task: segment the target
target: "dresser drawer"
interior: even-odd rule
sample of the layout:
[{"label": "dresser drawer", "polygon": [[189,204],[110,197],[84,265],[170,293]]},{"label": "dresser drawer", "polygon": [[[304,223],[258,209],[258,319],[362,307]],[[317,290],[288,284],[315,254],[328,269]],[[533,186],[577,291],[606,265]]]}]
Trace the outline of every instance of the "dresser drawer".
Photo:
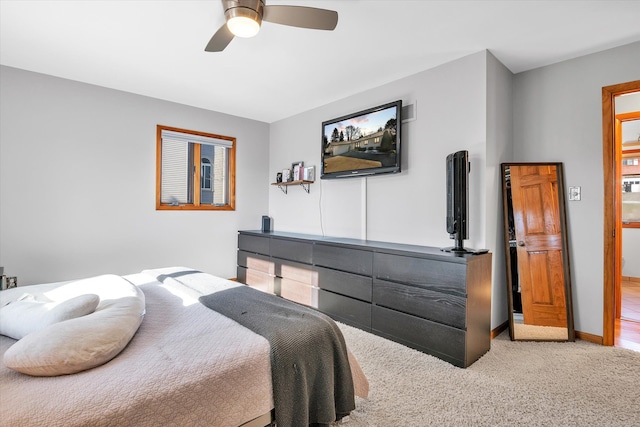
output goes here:
[{"label": "dresser drawer", "polygon": [[337,320],[350,325],[367,331],[371,331],[371,304],[340,295],[339,295],[319,289],[318,296],[318,309],[322,312]]},{"label": "dresser drawer", "polygon": [[238,234],[238,249],[250,252],[262,254],[269,255],[270,239],[267,237],[262,237],[244,234]]},{"label": "dresser drawer", "polygon": [[313,258],[315,266],[316,265],[363,275],[372,275],[373,252],[341,247],[319,243],[314,246]]},{"label": "dresser drawer", "polygon": [[252,287],[265,292],[270,293],[275,293],[274,286],[274,276],[261,272],[254,270],[247,269],[245,274],[246,274],[245,284]]},{"label": "dresser drawer", "polygon": [[318,307],[318,288],[304,283],[289,279],[283,278],[280,281],[280,294],[283,298],[308,306],[316,308]]},{"label": "dresser drawer", "polygon": [[460,367],[466,367],[465,354],[465,331],[437,323],[404,313],[373,305],[372,310],[372,332],[400,343],[435,356]]},{"label": "dresser drawer", "polygon": [[317,286],[317,274],[311,265],[277,258],[272,258],[275,266],[275,275],[279,277],[290,279],[310,285]]},{"label": "dresser drawer", "polygon": [[466,324],[466,298],[460,295],[446,294],[429,289],[392,282],[374,279],[373,290],[373,301],[376,305],[389,308],[465,330]]},{"label": "dresser drawer", "polygon": [[273,261],[267,256],[243,251],[239,250],[237,256],[237,265],[249,269],[263,272],[268,274],[275,275],[275,266]]},{"label": "dresser drawer", "polygon": [[306,241],[287,239],[272,238],[270,245],[270,255],[277,258],[286,259],[303,263],[310,264],[312,263],[312,259],[313,245],[310,241]]},{"label": "dresser drawer", "polygon": [[236,278],[238,282],[246,284],[246,271],[247,271],[246,267],[238,266],[237,265],[237,269]]},{"label": "dresser drawer", "polygon": [[371,302],[372,296],[372,278],[369,276],[363,276],[317,266],[315,268],[317,275],[317,286],[323,289],[369,302]]},{"label": "dresser drawer", "polygon": [[416,257],[380,253],[376,253],[374,264],[375,266],[374,277],[380,279],[410,284],[421,287],[429,288],[446,292],[454,292],[462,295],[466,295],[466,265],[453,262],[444,262],[440,260],[434,260]]}]

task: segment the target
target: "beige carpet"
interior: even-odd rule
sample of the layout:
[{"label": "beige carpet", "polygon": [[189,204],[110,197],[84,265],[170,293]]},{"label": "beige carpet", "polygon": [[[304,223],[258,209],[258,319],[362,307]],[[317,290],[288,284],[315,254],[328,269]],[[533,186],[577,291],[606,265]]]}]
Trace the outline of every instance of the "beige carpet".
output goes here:
[{"label": "beige carpet", "polygon": [[535,340],[554,340],[556,341],[568,339],[568,329],[564,328],[547,326],[525,325],[527,324],[514,323],[514,334],[516,339]]},{"label": "beige carpet", "polygon": [[571,343],[543,342],[511,342],[506,331],[493,340],[490,351],[468,369],[457,368],[443,361],[357,329],[340,324],[349,348],[357,358],[369,380],[371,390],[367,399],[357,399],[357,407],[344,427],[431,426],[640,426],[640,353],[629,350],[601,346],[582,341]]}]

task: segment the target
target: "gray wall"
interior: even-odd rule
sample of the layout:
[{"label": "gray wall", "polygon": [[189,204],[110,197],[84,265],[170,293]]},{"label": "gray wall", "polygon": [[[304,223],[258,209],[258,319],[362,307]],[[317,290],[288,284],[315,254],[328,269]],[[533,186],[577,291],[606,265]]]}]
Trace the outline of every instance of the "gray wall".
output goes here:
[{"label": "gray wall", "polygon": [[514,109],[514,159],[520,161],[560,161],[564,163],[566,186],[582,186],[582,201],[567,202],[567,213],[572,274],[575,323],[576,330],[600,336],[603,331],[603,198],[602,87],[640,79],[640,42],[624,46],[522,73],[515,76]]},{"label": "gray wall", "polygon": [[492,248],[493,254],[492,324],[493,329],[502,324],[508,317],[505,250],[504,243],[504,227],[502,211],[502,190],[501,163],[513,161],[513,74],[489,52],[487,58],[487,132],[486,190],[487,210],[486,223],[487,247]]},{"label": "gray wall", "polygon": [[453,245],[446,231],[446,212],[445,157],[452,152],[465,149],[469,151],[471,164],[470,185],[470,239],[464,243],[469,247],[491,249],[494,253],[492,325],[496,327],[507,319],[503,245],[501,227],[501,195],[499,183],[499,164],[511,157],[511,120],[512,74],[488,52],[484,51],[466,57],[271,124],[270,176],[273,181],[277,172],[298,160],[319,167],[321,147],[321,122],[401,98],[405,105],[415,103],[417,107],[417,118],[402,125],[402,172],[398,174],[336,180],[316,180],[308,194],[297,188],[289,188],[287,196],[274,187],[270,190],[269,210],[277,230],[442,247]]},{"label": "gray wall", "polygon": [[316,180],[309,194],[292,187],[286,196],[274,186],[270,191],[270,213],[278,230],[437,246],[449,246],[453,243],[446,232],[445,177],[445,159],[447,154],[462,149],[469,149],[472,163],[470,198],[471,217],[469,246],[485,246],[484,213],[484,168],[485,158],[486,120],[486,52],[481,52],[441,66],[297,115],[271,124],[270,174],[273,182],[278,171],[299,160],[319,168],[321,145],[321,125],[323,121],[402,98],[405,105],[417,102],[417,119],[402,125],[402,170],[400,174],[333,180]]},{"label": "gray wall", "polygon": [[[184,265],[227,277],[235,277],[237,229],[259,228],[261,215],[268,211],[267,169],[269,124],[2,66],[0,72],[0,261],[7,275],[17,275],[20,284],[63,280],[106,273],[125,274],[160,266]],[[156,124],[233,136],[237,138],[237,167],[236,210],[232,212],[180,212],[155,210]]]}]

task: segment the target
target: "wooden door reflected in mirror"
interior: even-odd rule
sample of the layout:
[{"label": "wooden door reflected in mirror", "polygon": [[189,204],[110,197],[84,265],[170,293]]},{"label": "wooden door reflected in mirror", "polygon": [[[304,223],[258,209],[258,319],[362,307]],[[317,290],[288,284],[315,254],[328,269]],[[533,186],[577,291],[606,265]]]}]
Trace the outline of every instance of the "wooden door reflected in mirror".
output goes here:
[{"label": "wooden door reflected in mirror", "polygon": [[503,209],[508,296],[510,336],[512,340],[575,341],[573,318],[564,190],[564,180],[562,163],[504,163],[502,167]]}]

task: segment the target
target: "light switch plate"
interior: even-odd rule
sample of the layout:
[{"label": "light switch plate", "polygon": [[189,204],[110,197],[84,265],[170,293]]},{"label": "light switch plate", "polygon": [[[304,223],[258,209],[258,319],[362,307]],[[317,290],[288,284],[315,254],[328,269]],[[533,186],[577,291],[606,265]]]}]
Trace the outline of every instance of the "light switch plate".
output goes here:
[{"label": "light switch plate", "polygon": [[573,187],[569,187],[569,201],[580,201],[581,199],[581,187],[579,186],[575,186]]}]

